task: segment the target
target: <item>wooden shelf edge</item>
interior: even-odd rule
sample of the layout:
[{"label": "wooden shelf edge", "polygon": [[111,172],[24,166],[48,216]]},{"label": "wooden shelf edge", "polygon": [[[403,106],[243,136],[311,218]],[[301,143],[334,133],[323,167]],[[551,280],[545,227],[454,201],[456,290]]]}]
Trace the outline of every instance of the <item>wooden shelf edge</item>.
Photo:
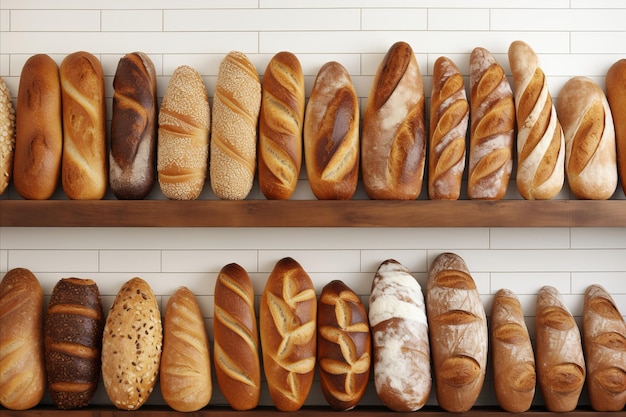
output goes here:
[{"label": "wooden shelf edge", "polygon": [[402,201],[365,200],[289,200],[285,201],[269,200],[245,200],[239,201],[205,200],[186,201],[156,200],[125,201],[119,200],[75,201],[69,200],[0,200],[0,227],[626,227],[626,200],[550,200],[546,201],[512,200],[489,201],[467,200],[448,201],[426,200]]}]

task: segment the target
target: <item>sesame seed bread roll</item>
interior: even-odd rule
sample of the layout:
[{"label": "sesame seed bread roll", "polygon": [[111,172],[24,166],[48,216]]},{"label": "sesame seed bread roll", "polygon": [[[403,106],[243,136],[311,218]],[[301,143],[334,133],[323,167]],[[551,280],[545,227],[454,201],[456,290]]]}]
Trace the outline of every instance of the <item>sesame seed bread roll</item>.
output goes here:
[{"label": "sesame seed bread roll", "polygon": [[10,92],[4,80],[0,76],[0,168],[0,196],[4,193],[8,186],[12,176],[15,147],[15,113]]},{"label": "sesame seed bread roll", "polygon": [[620,59],[613,64],[607,72],[605,81],[606,87],[606,95],[612,112],[614,123],[616,139],[617,160],[619,176],[623,191],[626,195],[626,59]]},{"label": "sesame seed bread roll", "polygon": [[250,194],[254,179],[256,160],[257,127],[261,102],[261,86],[257,70],[244,53],[237,51],[231,51],[222,60],[218,69],[215,94],[213,101],[213,122],[211,138],[210,167],[210,177],[212,189],[218,198],[229,200],[243,200]]},{"label": "sesame seed bread roll", "polygon": [[519,192],[524,199],[530,200],[535,199],[542,200],[554,198],[562,189],[565,175],[564,168],[565,150],[564,135],[549,91],[546,77],[540,66],[539,58],[529,45],[521,41],[515,41],[509,46],[508,57],[513,77],[517,127],[517,166],[516,181]]},{"label": "sesame seed bread roll", "polygon": [[433,88],[431,96],[430,124],[428,193],[430,199],[437,199],[457,200],[460,195],[463,172],[465,167],[466,145],[466,137],[469,120],[469,107],[463,78],[456,64],[450,59],[446,57],[439,57],[435,62],[433,69]]},{"label": "sesame seed bread roll", "polygon": [[158,118],[157,163],[158,179],[161,190],[166,197],[173,200],[194,200],[199,196],[204,186],[207,172],[209,145],[209,133],[211,116],[207,92],[202,77],[194,68],[184,65],[176,68],[170,79],[163,98]]}]

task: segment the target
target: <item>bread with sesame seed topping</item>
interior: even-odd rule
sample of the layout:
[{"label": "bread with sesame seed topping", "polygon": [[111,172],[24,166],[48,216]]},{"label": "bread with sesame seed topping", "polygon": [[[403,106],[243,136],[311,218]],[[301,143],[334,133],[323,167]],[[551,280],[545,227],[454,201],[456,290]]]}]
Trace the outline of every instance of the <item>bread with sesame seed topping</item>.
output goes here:
[{"label": "bread with sesame seed topping", "polygon": [[7,188],[12,176],[14,152],[15,148],[15,113],[10,92],[4,80],[0,76],[0,165],[3,169],[0,173],[0,195],[2,195]]}]

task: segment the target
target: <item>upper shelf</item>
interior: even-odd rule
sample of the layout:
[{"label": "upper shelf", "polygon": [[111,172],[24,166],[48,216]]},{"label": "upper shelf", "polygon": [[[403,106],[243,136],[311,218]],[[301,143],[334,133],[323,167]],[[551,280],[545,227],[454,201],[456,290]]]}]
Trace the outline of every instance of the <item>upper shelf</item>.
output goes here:
[{"label": "upper shelf", "polygon": [[333,200],[249,200],[237,201],[203,200],[187,201],[153,200],[127,201],[115,200],[82,201],[62,200],[0,200],[0,226],[5,227],[626,227],[626,200],[591,201],[587,200],[550,200],[546,201],[512,200],[488,201],[466,200],[447,201],[425,200],[404,201],[358,200],[339,201]]}]

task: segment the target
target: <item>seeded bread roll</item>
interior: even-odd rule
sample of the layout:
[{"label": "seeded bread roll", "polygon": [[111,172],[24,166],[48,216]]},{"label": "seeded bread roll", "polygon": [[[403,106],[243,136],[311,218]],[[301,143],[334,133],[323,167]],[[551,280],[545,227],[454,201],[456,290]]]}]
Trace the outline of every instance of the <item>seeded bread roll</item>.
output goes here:
[{"label": "seeded bread roll", "polygon": [[56,189],[60,177],[63,140],[61,92],[61,86],[59,76],[59,69],[55,61],[46,54],[38,54],[29,58],[23,66],[19,84],[16,117],[16,136],[13,172],[13,180],[16,191],[24,198],[37,200],[50,198]]},{"label": "seeded bread roll", "polygon": [[41,286],[37,278],[30,270],[23,268],[17,268],[7,271],[0,283],[0,405],[11,410],[25,410],[36,406],[43,398],[46,388],[46,377],[44,353],[43,320],[43,294]]},{"label": "seeded bread roll", "polygon": [[104,317],[99,289],[93,279],[63,278],[55,285],[50,298],[44,323],[45,355],[48,385],[52,400],[59,409],[73,409],[87,406],[96,391],[100,377],[102,336],[104,323]]},{"label": "seeded bread roll", "polygon": [[204,186],[207,172],[209,145],[209,133],[211,117],[207,92],[201,75],[194,68],[184,65],[175,69],[170,79],[163,98],[158,118],[157,167],[159,184],[162,192],[167,198],[175,200],[194,200],[199,196]]},{"label": "seeded bread roll", "polygon": [[590,285],[585,292],[583,312],[583,341],[587,372],[587,388],[592,408],[596,411],[622,411],[626,405],[626,324],[611,295],[602,287],[598,285]]},{"label": "seeded bread roll", "polygon": [[257,126],[261,102],[261,86],[257,70],[244,53],[233,50],[227,54],[221,62],[218,71],[213,106],[213,122],[211,138],[211,149],[210,178],[213,191],[219,198],[229,200],[244,200],[251,191],[254,179],[256,159]]},{"label": "seeded bread roll", "polygon": [[611,66],[607,72],[605,81],[606,85],[606,95],[609,102],[614,121],[616,140],[617,160],[619,176],[623,191],[626,195],[626,59],[620,59]]},{"label": "seeded bread roll", "polygon": [[446,57],[439,57],[435,62],[433,69],[433,88],[431,96],[429,158],[428,194],[430,199],[444,199],[455,200],[459,198],[463,173],[465,166],[466,144],[466,137],[469,119],[469,107],[463,78],[458,68],[453,61]]},{"label": "seeded bread roll", "polygon": [[0,76],[0,165],[2,168],[0,172],[0,195],[2,195],[7,188],[12,177],[14,153],[15,149],[15,113],[10,92],[4,80]]},{"label": "seeded bread roll", "polygon": [[546,408],[553,412],[570,412],[576,408],[585,381],[586,371],[580,332],[575,321],[557,289],[550,286],[543,286],[539,292],[536,305],[536,357],[538,384],[543,396]]},{"label": "seeded bread roll", "polygon": [[137,410],[147,401],[155,386],[159,373],[163,336],[161,318],[157,300],[148,283],[141,278],[135,277],[126,282],[119,290],[109,311],[104,327],[102,347],[102,378],[107,395],[116,408],[124,410]]}]

